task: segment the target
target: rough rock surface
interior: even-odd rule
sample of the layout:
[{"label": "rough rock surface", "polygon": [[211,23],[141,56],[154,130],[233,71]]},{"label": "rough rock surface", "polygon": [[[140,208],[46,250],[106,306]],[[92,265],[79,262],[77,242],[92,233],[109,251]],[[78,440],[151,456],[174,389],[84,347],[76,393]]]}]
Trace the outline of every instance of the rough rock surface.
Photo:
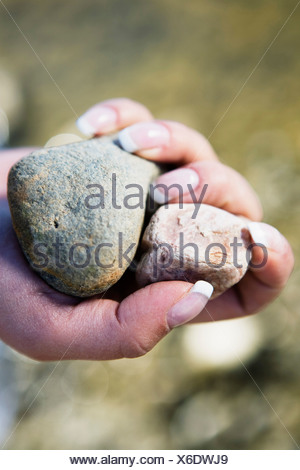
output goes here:
[{"label": "rough rock surface", "polygon": [[[248,262],[246,255],[251,238],[247,228],[247,221],[222,210],[202,203],[197,215],[193,220],[194,204],[183,204],[181,209],[176,203],[168,206],[162,206],[152,217],[144,233],[142,241],[142,250],[147,251],[142,257],[138,266],[136,275],[138,283],[142,286],[150,283],[167,280],[184,280],[194,283],[199,280],[209,281],[214,287],[213,299],[240,280],[246,272],[251,256],[248,252]],[[235,243],[235,247],[230,245]]]},{"label": "rough rock surface", "polygon": [[[120,278],[134,256],[138,244],[144,217],[144,208],[149,184],[160,172],[155,164],[121,150],[111,139],[101,138],[36,151],[16,164],[10,171],[8,185],[8,196],[14,228],[22,248],[30,264],[46,282],[58,290],[71,295],[85,297],[100,293],[106,290]],[[102,190],[95,186],[87,188],[91,185],[101,185]],[[127,254],[122,255],[131,247]]]}]

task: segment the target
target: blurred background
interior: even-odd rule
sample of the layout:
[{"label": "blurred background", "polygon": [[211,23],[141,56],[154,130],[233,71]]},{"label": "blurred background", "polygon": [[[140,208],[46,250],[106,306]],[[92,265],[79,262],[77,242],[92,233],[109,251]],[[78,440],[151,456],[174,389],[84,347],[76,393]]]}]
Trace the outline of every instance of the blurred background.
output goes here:
[{"label": "blurred background", "polygon": [[25,358],[0,343],[0,443],[7,449],[293,449],[300,445],[300,378],[299,259],[300,87],[300,5],[290,17],[298,0],[184,0],[129,0],[43,0],[0,0],[0,144],[9,146],[32,145],[43,146],[52,135],[72,129],[76,118],[92,104],[111,97],[126,96],[142,102],[149,107],[156,117],[178,120],[199,130],[209,138],[223,162],[232,166],[248,178],[261,197],[265,212],[265,221],[278,227],[292,243],[296,257],[296,266],[292,278],[280,298],[260,314],[250,318],[209,325],[183,327],[175,331],[149,354],[140,359],[105,362],[76,362],[40,364]]}]

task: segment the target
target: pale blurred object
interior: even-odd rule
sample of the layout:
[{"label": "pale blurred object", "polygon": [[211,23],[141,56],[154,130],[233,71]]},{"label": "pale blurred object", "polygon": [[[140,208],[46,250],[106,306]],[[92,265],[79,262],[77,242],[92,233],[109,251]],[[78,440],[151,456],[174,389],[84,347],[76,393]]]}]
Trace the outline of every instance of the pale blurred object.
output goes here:
[{"label": "pale blurred object", "polygon": [[190,364],[195,367],[201,369],[231,369],[239,366],[242,367],[259,352],[262,342],[262,337],[261,326],[255,317],[248,317],[246,318],[208,323],[189,326],[185,330],[182,338],[183,352]]},{"label": "pale blurred object", "polygon": [[9,138],[9,124],[7,116],[5,112],[0,107],[0,148],[5,146],[8,142]]},{"label": "pale blurred object", "polygon": [[[79,134],[83,136],[83,134],[81,134],[76,124],[76,120],[73,118],[70,120],[68,120],[64,122],[64,124],[59,126],[57,130],[57,133],[60,134],[70,134],[77,135]],[[85,135],[84,138],[86,139]]]},{"label": "pale blurred object", "polygon": [[15,422],[18,405],[18,394],[15,373],[15,367],[13,361],[10,360],[10,350],[0,341],[0,445],[2,446],[12,430]]},{"label": "pale blurred object", "polygon": [[20,127],[24,114],[24,101],[21,89],[16,79],[8,72],[0,68],[0,148],[8,144],[10,136]]},{"label": "pale blurred object", "polygon": [[188,448],[197,449],[201,444],[214,438],[214,437],[227,430],[231,423],[232,417],[228,409],[223,405],[221,393],[214,391],[199,393],[189,398],[180,405],[176,411],[171,423],[170,430],[173,441],[176,448]]},{"label": "pale blurred object", "polygon": [[77,135],[69,133],[62,133],[64,134],[59,134],[54,136],[48,140],[44,146],[46,148],[64,145],[71,143],[82,141],[83,139]]}]

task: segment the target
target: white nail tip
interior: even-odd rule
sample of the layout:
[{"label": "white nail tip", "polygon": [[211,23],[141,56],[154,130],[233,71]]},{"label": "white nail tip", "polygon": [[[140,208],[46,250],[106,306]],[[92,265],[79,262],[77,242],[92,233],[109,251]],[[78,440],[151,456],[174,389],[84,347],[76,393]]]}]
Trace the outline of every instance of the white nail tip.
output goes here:
[{"label": "white nail tip", "polygon": [[154,188],[151,195],[152,199],[159,204],[164,204],[167,202],[167,198],[165,193],[161,191],[157,188]]},{"label": "white nail tip", "polygon": [[76,124],[80,132],[86,136],[90,136],[94,135],[95,131],[94,127],[89,123],[85,117],[85,115],[84,115],[77,119]]},{"label": "white nail tip", "polygon": [[190,293],[199,293],[203,295],[209,299],[210,298],[212,294],[214,289],[212,285],[210,283],[200,280],[202,281],[197,281],[192,288],[191,287]]},{"label": "white nail tip", "polygon": [[249,222],[248,225],[248,229],[254,242],[257,243],[261,244],[265,246],[268,246],[268,242],[265,234],[262,228],[261,229],[261,224],[256,222]]},{"label": "white nail tip", "polygon": [[123,149],[130,153],[132,153],[139,149],[138,148],[136,144],[132,138],[131,137],[129,130],[126,128],[119,132],[118,137],[120,143]]}]

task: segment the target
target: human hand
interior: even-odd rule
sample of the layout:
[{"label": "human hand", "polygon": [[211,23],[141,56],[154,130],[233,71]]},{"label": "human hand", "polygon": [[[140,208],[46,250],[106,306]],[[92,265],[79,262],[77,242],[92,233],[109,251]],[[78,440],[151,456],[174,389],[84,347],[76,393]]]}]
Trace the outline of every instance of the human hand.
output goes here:
[{"label": "human hand", "polygon": [[[128,286],[132,285],[132,273],[127,272],[119,282],[103,296],[97,296],[83,301],[58,292],[46,284],[29,266],[22,253],[12,227],[6,196],[6,180],[9,168],[19,159],[33,149],[4,150],[0,154],[0,256],[1,260],[0,281],[0,338],[18,351],[38,360],[89,359],[99,360],[141,356],[148,351],[175,326],[190,321],[208,321],[242,316],[256,311],[276,297],[288,279],[293,263],[292,252],[286,240],[273,228],[264,224],[257,224],[252,227],[254,242],[262,242],[257,237],[264,235],[264,242],[268,247],[269,256],[267,264],[262,269],[249,271],[239,284],[208,304],[208,308],[203,310],[208,299],[209,285],[201,282],[196,284],[196,292],[191,292],[192,284],[180,281],[159,282],[133,292],[128,291]],[[203,202],[246,216],[256,221],[260,220],[261,210],[257,198],[245,180],[233,170],[219,163],[211,146],[200,134],[178,123],[162,121],[153,121],[150,112],[140,104],[126,99],[116,99],[97,105],[79,121],[80,128],[93,135],[100,135],[136,124],[133,128],[129,128],[120,135],[120,141],[125,146],[131,143],[131,150],[145,158],[184,165],[182,169],[194,170],[198,178],[190,172],[171,172],[159,178],[166,184],[177,182],[183,185],[192,182],[195,187],[195,194],[201,193],[201,189],[206,182],[208,186]],[[258,247],[253,249],[253,262],[258,265],[262,251]],[[183,202],[191,202],[190,196],[186,194]],[[137,123],[143,122],[142,129],[136,129]],[[138,140],[133,134],[138,130]]]}]

